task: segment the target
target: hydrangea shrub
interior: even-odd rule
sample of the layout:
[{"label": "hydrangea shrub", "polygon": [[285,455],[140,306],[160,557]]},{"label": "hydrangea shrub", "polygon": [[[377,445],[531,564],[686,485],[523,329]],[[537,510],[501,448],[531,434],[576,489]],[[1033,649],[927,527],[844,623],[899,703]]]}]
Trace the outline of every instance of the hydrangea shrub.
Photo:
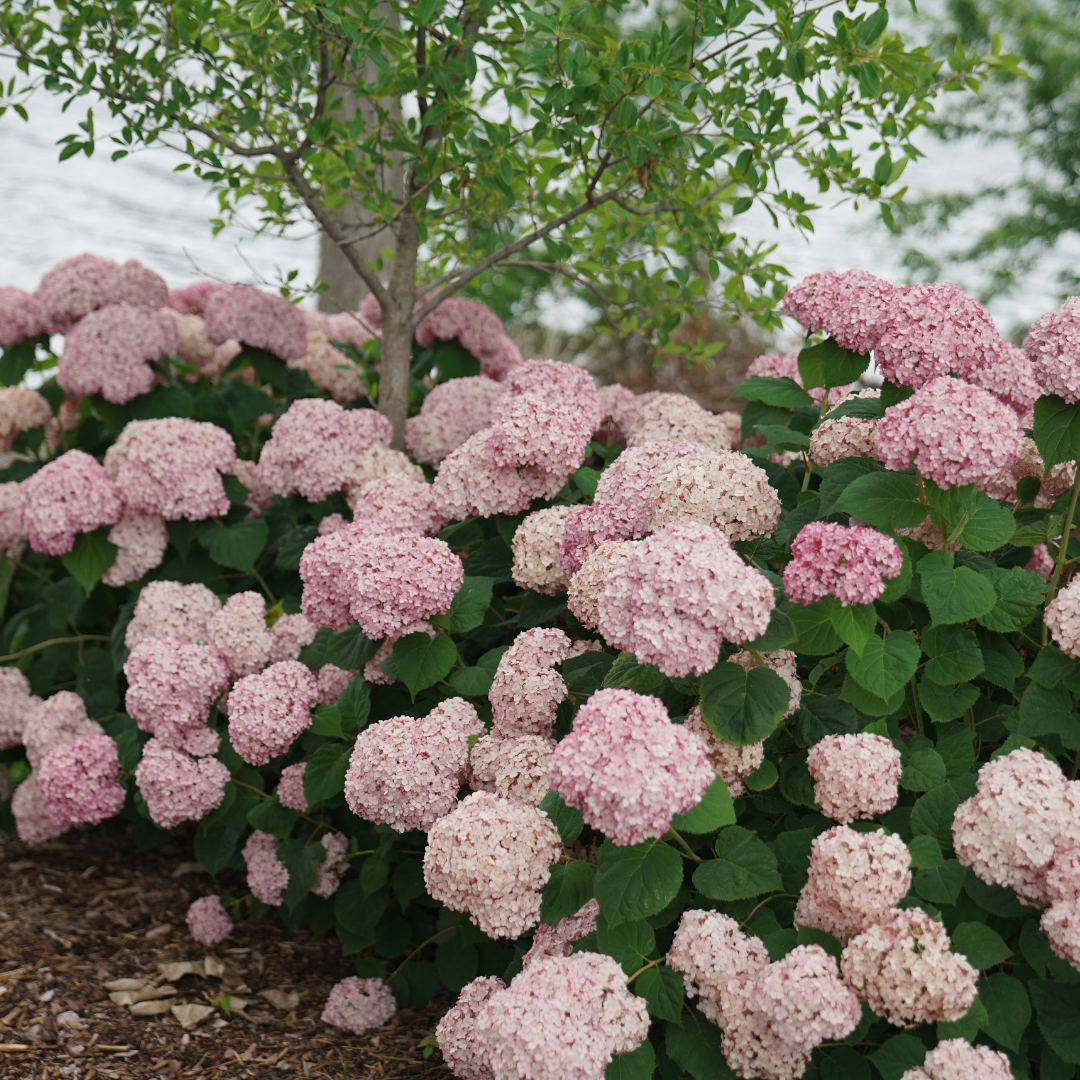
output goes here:
[{"label": "hydrangea shrub", "polygon": [[[85,257],[47,275],[38,294],[9,290],[0,407],[9,431],[0,573],[0,756],[15,786],[0,823],[32,845],[122,813],[144,850],[185,829],[202,866],[221,884],[183,913],[195,940],[216,948],[238,919],[269,917],[336,937],[356,970],[325,1002],[324,1021],[360,1033],[447,990],[456,1001],[434,1035],[459,1080],[866,1079],[1072,1078],[1080,1059],[1080,548],[1072,534],[1080,485],[1080,335],[1073,301],[1037,322],[1025,352],[1002,342],[980,305],[952,286],[896,288],[865,273],[813,275],[785,301],[809,335],[799,353],[760,358],[741,388],[745,411],[716,419],[681,397],[597,390],[581,368],[516,356],[493,315],[438,310],[416,342],[408,456],[389,448],[390,431],[367,397],[377,389],[379,339],[253,290],[217,286],[168,294],[149,271]],[[155,350],[130,329],[163,315],[182,332]],[[873,353],[888,378],[877,393],[858,388]]]}]

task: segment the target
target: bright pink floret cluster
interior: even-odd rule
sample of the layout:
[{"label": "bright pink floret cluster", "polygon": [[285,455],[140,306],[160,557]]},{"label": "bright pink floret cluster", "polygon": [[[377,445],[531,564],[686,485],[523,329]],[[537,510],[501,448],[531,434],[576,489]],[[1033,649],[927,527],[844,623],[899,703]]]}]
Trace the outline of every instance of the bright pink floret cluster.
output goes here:
[{"label": "bright pink floret cluster", "polygon": [[998,357],[988,366],[970,371],[965,377],[967,381],[990,392],[1015,411],[1025,427],[1031,427],[1033,422],[1033,406],[1044,391],[1034,372],[1034,366],[1022,349],[1005,342]]},{"label": "bright pink floret cluster", "polygon": [[249,286],[215,289],[205,300],[204,313],[207,337],[217,346],[231,339],[267,351],[284,360],[303,358],[307,346],[307,328],[302,312],[282,297],[269,294]]},{"label": "bright pink floret cluster", "polygon": [[397,1012],[396,1000],[390,987],[380,979],[370,978],[365,979],[353,976],[336,983],[331,990],[321,1016],[322,1021],[342,1030],[346,1030],[358,1035],[386,1024]]},{"label": "bright pink floret cluster", "polygon": [[447,524],[447,519],[439,512],[433,486],[400,471],[368,482],[359,488],[353,488],[347,492],[349,505],[356,521],[374,521],[384,526],[388,531],[432,536]]},{"label": "bright pink floret cluster", "polygon": [[197,899],[190,905],[186,917],[186,922],[192,938],[206,948],[215,948],[229,936],[234,926],[233,920],[226,910],[219,896],[209,895]]},{"label": "bright pink floret cluster", "polygon": [[42,761],[37,771],[38,783],[47,803],[49,815],[54,824],[65,828],[98,823],[120,812],[124,805],[125,790],[116,780],[121,768],[116,741],[102,733],[82,737],[52,749]]},{"label": "bright pink floret cluster", "polygon": [[591,553],[603,542],[639,539],[649,531],[649,512],[628,503],[606,502],[588,506],[572,507],[565,520],[559,554],[559,565],[566,578],[570,578],[580,570]]},{"label": "bright pink floret cluster", "polygon": [[142,757],[135,774],[136,784],[145,801],[152,820],[163,828],[173,828],[185,821],[199,821],[218,807],[223,799],[230,772],[223,763],[212,757],[194,758],[180,750],[162,744],[160,739],[153,738],[144,746]]},{"label": "bright pink floret cluster", "polygon": [[208,622],[220,609],[221,603],[212,591],[201,583],[184,584],[174,581],[154,581],[146,584],[140,591],[132,619],[125,632],[125,644],[129,650],[148,638],[176,638],[188,644],[205,643]]},{"label": "bright pink floret cluster", "polygon": [[480,430],[490,427],[494,406],[501,393],[500,383],[481,375],[448,380],[434,387],[424,400],[419,415],[406,419],[405,442],[408,451],[417,461],[435,466]]},{"label": "bright pink floret cluster", "polygon": [[169,301],[168,287],[162,278],[133,259],[121,265],[92,254],[83,254],[62,261],[42,277],[35,294],[45,328],[52,334],[66,334],[76,322],[98,308],[110,304],[123,304],[153,308],[164,307]]},{"label": "bright pink floret cluster", "polygon": [[247,884],[252,894],[262,903],[272,906],[279,906],[282,902],[282,894],[289,884],[290,874],[284,863],[277,856],[278,839],[272,834],[256,829],[248,839],[242,852],[247,871]]},{"label": "bright pink floret cluster", "polygon": [[865,355],[877,346],[880,333],[878,326],[887,312],[897,290],[888,282],[864,270],[850,270],[842,272],[827,271],[810,275],[788,291],[784,299],[785,312],[797,319],[808,331],[824,331],[842,347]]},{"label": "bright pink floret cluster", "polygon": [[35,295],[14,287],[1,287],[0,292],[0,348],[8,349],[28,338],[36,338],[44,332],[44,326],[39,303]]},{"label": "bright pink floret cluster", "polygon": [[795,603],[807,605],[832,595],[844,605],[871,604],[883,594],[886,579],[896,578],[903,569],[903,557],[897,541],[871,528],[816,521],[804,526],[791,544],[792,558],[785,568],[783,578],[785,593]]},{"label": "bright pink floret cluster", "polygon": [[1003,1053],[981,1045],[972,1045],[962,1037],[939,1042],[936,1047],[927,1054],[922,1066],[905,1071],[899,1080],[1014,1080],[1008,1057]]},{"label": "bright pink floret cluster", "polygon": [[270,666],[260,674],[248,675],[237,682],[228,697],[229,734],[237,753],[249,764],[259,766],[288,751],[292,744],[311,724],[310,711],[316,703],[317,687],[315,678],[308,667],[297,661],[284,661]]},{"label": "bright pink floret cluster", "polygon": [[897,803],[902,766],[901,755],[889,739],[879,735],[864,733],[827,736],[811,747],[807,761],[808,770],[815,781],[815,801],[826,816],[845,825],[858,818],[871,818],[890,811]]},{"label": "bright pink floret cluster", "polygon": [[83,699],[76,693],[64,690],[57,693],[43,701],[36,701],[26,712],[22,736],[28,762],[33,770],[38,770],[46,756],[54,749],[86,736],[103,734],[103,729],[97,722],[89,719]]},{"label": "bright pink floret cluster", "polygon": [[500,660],[489,694],[493,715],[493,729],[502,736],[531,735],[550,736],[558,704],[566,698],[567,688],[561,675],[552,669],[567,658],[571,645],[569,638],[560,630],[553,628],[536,628],[519,634]]},{"label": "bright pink floret cluster", "polygon": [[1070,297],[1058,308],[1041,316],[1032,323],[1023,348],[1032,362],[1035,377],[1047,393],[1061,397],[1070,404],[1080,402],[1080,297]]},{"label": "bright pink floret cluster", "polygon": [[1075,659],[1080,657],[1080,576],[1072,580],[1066,588],[1062,589],[1047,606],[1044,613],[1044,621],[1055,643],[1062,652]]},{"label": "bright pink floret cluster", "polygon": [[582,403],[552,397],[536,391],[514,396],[501,409],[485,448],[490,461],[498,468],[520,468],[533,467],[548,475],[567,477],[583,464],[593,430],[595,410],[589,401]]}]

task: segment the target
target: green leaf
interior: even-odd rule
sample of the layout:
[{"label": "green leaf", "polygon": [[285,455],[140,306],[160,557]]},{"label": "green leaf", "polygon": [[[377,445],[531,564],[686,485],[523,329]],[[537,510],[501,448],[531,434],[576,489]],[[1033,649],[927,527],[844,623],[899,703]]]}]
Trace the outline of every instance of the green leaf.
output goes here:
[{"label": "green leaf", "polygon": [[982,492],[977,492],[974,496],[973,503],[969,511],[967,521],[962,530],[960,539],[965,547],[972,551],[993,551],[1007,543],[1016,532],[1016,522],[1013,516],[1005,507]]},{"label": "green leaf", "polygon": [[612,657],[610,653],[599,651],[590,651],[578,656],[569,658],[560,665],[560,670],[568,690],[575,695],[589,696],[603,685],[603,681],[612,665]]},{"label": "green leaf", "polygon": [[947,687],[935,682],[924,680],[919,683],[919,697],[921,705],[934,723],[942,723],[957,719],[976,703],[979,696],[978,688],[969,683],[953,687]]},{"label": "green leaf", "polygon": [[114,563],[118,548],[107,539],[108,528],[104,527],[93,532],[77,534],[73,549],[63,556],[61,560],[65,568],[83,588],[88,597],[98,582]]},{"label": "green leaf", "polygon": [[371,685],[359,674],[345,689],[339,697],[337,705],[340,714],[342,726],[347,731],[361,730],[367,726],[371,711]]},{"label": "green leaf", "polygon": [[975,969],[984,970],[995,966],[1010,958],[1013,954],[998,933],[985,924],[977,922],[964,922],[956,926],[950,933],[954,950],[964,954]]},{"label": "green leaf", "polygon": [[283,571],[298,571],[301,558],[305,549],[318,535],[318,527],[312,524],[296,526],[286,533],[278,547],[274,564],[276,569]]},{"label": "green leaf", "polygon": [[761,741],[771,734],[790,702],[790,689],[776,673],[766,668],[743,669],[740,665],[721,661],[701,678],[700,685],[702,715],[711,730],[723,740],[738,745],[747,745]]},{"label": "green leaf", "polygon": [[1063,1061],[1073,1064],[1080,1064],[1080,985],[1068,985],[1040,980],[1031,980],[1028,985],[1036,1008],[1038,1026],[1047,1042]]},{"label": "green leaf", "polygon": [[348,766],[350,754],[350,748],[342,743],[326,743],[317,747],[308,759],[303,778],[303,785],[309,806],[313,807],[339,793],[343,790],[345,776]]},{"label": "green leaf", "polygon": [[880,698],[889,699],[902,690],[915,672],[920,658],[920,647],[907,632],[891,632],[886,638],[874,638],[865,645],[861,656],[847,658],[848,673],[864,688]]},{"label": "green leaf", "polygon": [[[920,898],[934,904],[955,904],[964,886],[967,875],[965,867],[956,859],[946,859],[943,865],[920,870],[914,875],[913,889]],[[930,839],[924,836],[915,839]]]},{"label": "green leaf", "polygon": [[952,821],[961,800],[950,785],[943,784],[920,797],[913,805],[910,820],[910,827],[914,835],[928,835],[936,838],[943,849],[951,846],[951,831]]},{"label": "green leaf", "polygon": [[426,892],[422,864],[418,859],[405,859],[397,865],[392,876],[392,886],[395,897],[404,911],[412,900],[417,899],[424,896]]},{"label": "green leaf", "polygon": [[1048,585],[1036,573],[1017,567],[1007,569],[995,568],[983,570],[981,577],[993,587],[995,594],[994,604],[988,610],[977,617],[979,623],[991,630],[1006,633],[1022,629],[1038,616],[1040,607],[1048,590]]},{"label": "green leaf", "polygon": [[466,576],[454,598],[448,611],[431,617],[430,621],[435,625],[441,627],[454,634],[465,633],[481,625],[491,602],[494,579],[489,577],[474,577]]},{"label": "green leaf", "polygon": [[945,784],[947,775],[944,761],[934,749],[924,748],[910,753],[901,775],[900,784],[905,790],[926,792]]},{"label": "green leaf", "polygon": [[442,984],[453,993],[457,993],[477,976],[479,969],[479,952],[475,945],[469,944],[464,941],[462,936],[459,932],[437,946],[434,963]]},{"label": "green leaf", "polygon": [[857,657],[862,655],[866,645],[875,635],[877,615],[873,604],[843,605],[834,599],[830,617],[833,628],[841,639],[850,647]]},{"label": "green leaf", "polygon": [[796,451],[806,449],[809,445],[809,436],[782,425],[762,424],[756,426],[757,432],[764,436],[770,446],[780,450],[787,450]]},{"label": "green leaf", "polygon": [[665,1046],[667,1055],[696,1080],[736,1080],[736,1074],[731,1071],[722,1052],[720,1030],[695,1009],[682,1015],[681,1025],[670,1023],[666,1027]]},{"label": "green leaf", "polygon": [[842,402],[826,414],[825,420],[847,417],[862,419],[881,419],[884,415],[885,410],[879,398],[852,398]]},{"label": "green leaf", "polygon": [[830,388],[844,386],[857,380],[869,366],[870,355],[863,355],[841,348],[831,337],[817,345],[803,348],[798,355],[798,367],[803,386],[808,389],[826,386]]},{"label": "green leaf", "polygon": [[197,860],[208,873],[215,877],[231,861],[240,839],[246,831],[243,827],[224,824],[219,824],[208,828],[201,826],[197,829],[193,844],[193,852]]},{"label": "green leaf", "polygon": [[797,940],[799,945],[817,945],[822,948],[839,962],[843,948],[842,943],[830,934],[816,928],[797,926]]},{"label": "green leaf", "polygon": [[654,665],[638,663],[633,654],[623,652],[615,659],[602,683],[603,688],[625,688],[638,693],[646,694],[658,688],[666,676]]},{"label": "green leaf", "polygon": [[736,818],[733,802],[725,782],[721,777],[717,776],[711,784],[699,803],[684,813],[676,815],[672,821],[672,827],[678,831],[693,834],[706,834],[725,826],[735,824]]},{"label": "green leaf", "polygon": [[81,661],[76,670],[76,693],[83,698],[89,717],[101,717],[113,714],[116,710],[119,697],[113,661],[109,651],[99,647],[86,647],[83,652]]},{"label": "green leaf", "polygon": [[294,840],[285,840],[278,844],[277,855],[289,873],[289,881],[282,895],[283,905],[289,909],[294,908],[308,893],[314,883],[316,866],[325,860],[326,852],[322,845],[317,843],[308,844],[305,838],[298,838]]},{"label": "green leaf", "polygon": [[593,499],[602,472],[588,466],[582,466],[573,473],[572,479],[575,485],[587,499]]},{"label": "green leaf", "polygon": [[269,536],[269,527],[262,517],[251,520],[246,520],[227,526],[212,522],[202,527],[198,533],[199,542],[217,565],[248,572],[252,570],[266,546]]},{"label": "green leaf", "polygon": [[656,1067],[655,1051],[650,1040],[646,1039],[632,1051],[614,1055],[605,1072],[605,1080],[652,1080]]},{"label": "green leaf", "polygon": [[968,773],[975,761],[975,750],[972,733],[968,728],[946,737],[938,739],[936,748],[945,763],[948,779],[954,779]]},{"label": "green leaf", "polygon": [[780,769],[780,791],[790,803],[816,809],[813,780],[809,773],[806,758],[801,755],[787,755],[782,762]]},{"label": "green leaf", "polygon": [[900,1080],[904,1073],[921,1065],[925,1057],[927,1049],[924,1043],[914,1035],[900,1034],[887,1039],[876,1051],[869,1055],[869,1059],[880,1074],[883,1080]]},{"label": "green leaf", "polygon": [[986,1008],[977,996],[968,1011],[959,1021],[951,1022],[937,1022],[936,1027],[937,1038],[941,1041],[956,1038],[962,1038],[971,1043],[988,1019]]},{"label": "green leaf", "polygon": [[758,638],[746,643],[746,647],[761,652],[768,652],[790,647],[796,640],[797,636],[794,625],[786,612],[774,607],[771,613],[769,624],[765,632]]},{"label": "green leaf", "polygon": [[647,841],[631,846],[617,846],[606,839],[600,849],[595,880],[595,894],[602,912],[611,926],[657,914],[664,909],[677,893],[683,878],[682,858],[672,847],[658,841]]},{"label": "green leaf", "polygon": [[1027,672],[1028,678],[1043,687],[1052,688],[1064,679],[1080,671],[1077,661],[1069,657],[1052,644],[1048,644],[1041,649]]},{"label": "green leaf", "polygon": [[983,672],[985,664],[974,633],[955,626],[935,626],[925,631],[922,636],[922,650],[930,659],[924,669],[924,677],[943,685],[949,685],[969,681]]},{"label": "green leaf", "polygon": [[464,697],[482,696],[487,694],[492,686],[494,675],[493,671],[478,667],[469,667],[453,671],[448,680],[452,688],[460,695]]},{"label": "green leaf", "polygon": [[545,625],[551,623],[561,615],[566,609],[566,594],[561,592],[553,597],[534,592],[528,592],[518,614],[517,625],[523,630]]},{"label": "green leaf", "polygon": [[141,760],[142,752],[142,744],[139,738],[139,730],[134,726],[125,730],[115,737],[117,744],[120,763],[124,771],[133,773]]},{"label": "green leaf", "polygon": [[1018,1051],[1021,1039],[1031,1019],[1031,1006],[1023,981],[1001,972],[997,972],[987,977],[980,978],[978,995],[986,1010],[988,1019],[981,1028],[1002,1045],[1013,1051]]},{"label": "green leaf", "polygon": [[867,457],[841,458],[824,469],[824,476],[819,491],[822,516],[832,514],[835,503],[847,488],[855,479],[873,473],[883,473],[885,468],[878,462]]},{"label": "green leaf", "polygon": [[823,1048],[821,1052],[820,1075],[822,1080],[871,1080],[871,1073],[867,1058],[847,1046]]},{"label": "green leaf", "polygon": [[583,814],[580,810],[567,806],[561,795],[553,790],[549,790],[544,797],[538,809],[547,814],[558,830],[563,844],[569,845],[577,840],[584,828]]},{"label": "green leaf", "polygon": [[904,704],[906,693],[904,688],[899,689],[895,694],[888,698],[882,698],[864,689],[850,674],[845,677],[841,690],[841,699],[853,705],[860,712],[868,716],[891,716]]},{"label": "green leaf", "polygon": [[33,366],[35,361],[38,338],[28,338],[8,348],[0,350],[0,385],[7,387],[19,386],[27,373]]},{"label": "green leaf", "polygon": [[604,915],[600,914],[597,918],[597,949],[618,961],[626,974],[630,975],[641,968],[655,948],[655,939],[652,927],[647,922],[640,920],[622,922],[615,926],[610,926]]},{"label": "green leaf", "polygon": [[263,25],[269,20],[274,8],[274,0],[256,0],[250,16],[250,24],[252,29],[257,29]]},{"label": "green leaf", "polygon": [[820,601],[810,605],[792,604],[787,613],[793,625],[797,637],[796,652],[812,655],[829,655],[842,648],[843,642],[832,626],[831,613],[831,606]]},{"label": "green leaf", "polygon": [[927,508],[921,501],[916,477],[905,473],[873,472],[857,478],[850,483],[834,504],[832,512],[845,512],[870,525],[891,529],[912,528],[923,523],[927,516]]},{"label": "green leaf", "polygon": [[695,871],[693,879],[695,887],[705,895],[713,899],[728,901],[751,898],[783,888],[776,857],[766,844],[751,831],[739,826],[730,826],[719,834],[715,847],[717,858],[700,864]]},{"label": "green leaf", "polygon": [[1071,717],[1073,709],[1073,698],[1069,690],[1060,683],[1050,689],[1033,682],[1028,685],[1021,699],[1018,716],[1019,723],[1015,733],[1033,738],[1054,733],[1060,733]]},{"label": "green leaf", "polygon": [[281,839],[287,838],[298,818],[297,812],[284,807],[275,799],[261,799],[248,812],[247,821],[255,829],[269,833]]},{"label": "green leaf", "polygon": [[918,564],[918,572],[921,579],[923,598],[929,609],[933,625],[957,623],[986,616],[994,606],[997,598],[994,586],[987,577],[968,567],[953,567],[953,557],[942,551],[934,551],[923,557]]},{"label": "green leaf", "polygon": [[665,966],[657,966],[641,973],[632,985],[634,992],[645,999],[650,1015],[656,1019],[679,1023],[685,994],[682,975]]},{"label": "green leaf", "polygon": [[1021,918],[1030,912],[1030,908],[1021,903],[1015,892],[1010,888],[985,883],[973,873],[966,875],[964,887],[968,896],[989,913],[1004,918]]},{"label": "green leaf", "polygon": [[744,778],[745,785],[751,792],[761,792],[772,788],[777,782],[779,775],[776,765],[770,759],[765,759],[756,770]]},{"label": "green leaf", "polygon": [[457,657],[457,650],[452,639],[444,634],[431,639],[425,631],[405,635],[394,643],[392,654],[400,680],[405,684],[413,698],[420,691],[434,685],[447,677],[453,668]]},{"label": "green leaf", "polygon": [[1076,460],[1080,455],[1080,403],[1072,404],[1055,395],[1043,395],[1035,403],[1034,414],[1033,438],[1043,459],[1047,471],[1059,463]]},{"label": "green leaf", "polygon": [[590,864],[576,859],[565,863],[556,864],[552,869],[551,876],[542,891],[541,921],[554,926],[560,919],[576,914],[593,896],[595,871]]},{"label": "green leaf", "polygon": [[750,376],[737,387],[732,396],[744,398],[748,401],[760,401],[767,405],[783,408],[795,409],[814,405],[814,399],[790,377],[776,377]]},{"label": "green leaf", "polygon": [[329,706],[323,705],[316,709],[309,731],[313,734],[326,737],[339,738],[342,734],[342,719],[340,711],[336,706]]}]

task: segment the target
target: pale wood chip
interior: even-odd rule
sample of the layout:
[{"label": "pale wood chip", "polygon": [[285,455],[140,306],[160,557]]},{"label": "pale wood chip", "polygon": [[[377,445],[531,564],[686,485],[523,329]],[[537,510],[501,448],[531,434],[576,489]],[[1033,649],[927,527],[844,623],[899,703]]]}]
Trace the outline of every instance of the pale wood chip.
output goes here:
[{"label": "pale wood chip", "polygon": [[278,989],[262,990],[259,994],[275,1008],[286,1010],[293,1010],[299,1005],[300,999],[300,994],[296,992],[284,992]]},{"label": "pale wood chip", "polygon": [[139,1016],[153,1016],[162,1014],[170,1011],[171,1007],[167,1001],[161,1000],[142,1000],[130,1006],[130,1011],[132,1015]]}]

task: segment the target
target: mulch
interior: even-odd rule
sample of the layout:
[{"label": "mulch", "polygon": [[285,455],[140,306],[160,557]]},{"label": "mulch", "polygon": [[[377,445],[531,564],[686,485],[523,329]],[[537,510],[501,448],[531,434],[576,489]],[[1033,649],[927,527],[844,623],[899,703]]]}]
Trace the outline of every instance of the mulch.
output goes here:
[{"label": "mulch", "polygon": [[[263,1080],[300,1077],[318,1080],[451,1080],[437,1052],[421,1045],[452,1000],[444,995],[424,1009],[403,1009],[386,1027],[357,1036],[333,1028],[318,1019],[332,984],[355,972],[332,934],[317,939],[304,929],[288,930],[272,915],[238,923],[233,933],[212,955],[229,969],[224,979],[189,973],[169,983],[158,965],[182,960],[217,970],[222,964],[202,964],[209,952],[191,939],[183,920],[191,900],[214,889],[210,879],[191,859],[190,847],[180,839],[138,855],[129,825],[115,821],[31,848],[0,833],[0,1071],[3,1080],[144,1080]],[[122,979],[144,980],[152,986],[175,987],[177,992],[162,999],[167,1005],[213,1005],[224,992],[248,1004],[227,1014],[220,1006],[187,1030],[169,1011],[155,1016],[134,1016],[129,1006],[112,1001],[106,984]],[[299,994],[296,1008],[276,1007],[261,996],[264,990],[277,997]],[[236,894],[244,892],[240,877],[221,883]]]}]

